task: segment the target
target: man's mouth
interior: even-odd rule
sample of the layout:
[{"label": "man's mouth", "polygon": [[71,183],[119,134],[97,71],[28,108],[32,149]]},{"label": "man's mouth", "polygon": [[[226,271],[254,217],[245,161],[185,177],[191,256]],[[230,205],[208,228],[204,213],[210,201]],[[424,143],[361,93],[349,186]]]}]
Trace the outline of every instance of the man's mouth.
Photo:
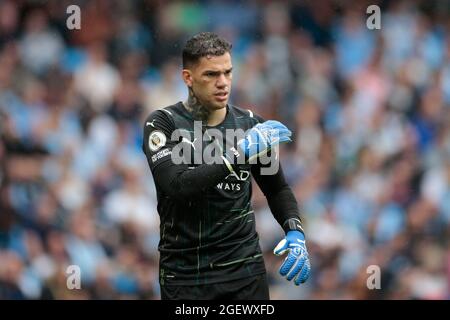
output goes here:
[{"label": "man's mouth", "polygon": [[225,101],[227,99],[228,93],[229,92],[219,92],[213,95],[216,97],[216,100],[223,101]]}]

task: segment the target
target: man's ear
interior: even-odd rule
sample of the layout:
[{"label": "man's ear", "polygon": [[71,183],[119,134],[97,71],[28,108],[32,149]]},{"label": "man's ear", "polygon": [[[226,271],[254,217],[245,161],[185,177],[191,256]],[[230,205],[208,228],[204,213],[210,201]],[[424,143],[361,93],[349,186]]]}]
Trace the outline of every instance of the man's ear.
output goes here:
[{"label": "man's ear", "polygon": [[193,80],[192,75],[192,74],[191,70],[185,69],[183,69],[182,72],[182,77],[184,82],[188,87],[192,87]]}]

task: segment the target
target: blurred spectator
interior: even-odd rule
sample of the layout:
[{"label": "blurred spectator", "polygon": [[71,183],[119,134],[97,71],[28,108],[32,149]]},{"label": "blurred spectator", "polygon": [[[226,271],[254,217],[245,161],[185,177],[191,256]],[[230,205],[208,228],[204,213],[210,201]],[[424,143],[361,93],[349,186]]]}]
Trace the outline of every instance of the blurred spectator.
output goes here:
[{"label": "blurred spectator", "polygon": [[22,63],[30,70],[38,74],[41,74],[45,72],[47,68],[57,63],[64,49],[64,44],[60,36],[56,31],[51,29],[48,22],[48,18],[47,14],[43,8],[37,8],[28,13],[24,23],[24,33],[19,44]]},{"label": "blurred spectator", "polygon": [[120,83],[120,77],[115,67],[111,65],[107,62],[107,49],[104,43],[98,42],[90,45],[88,49],[88,57],[86,63],[75,73],[75,85],[78,92],[85,98],[86,98],[92,107],[97,112],[103,112],[106,108],[113,100],[113,96]]}]

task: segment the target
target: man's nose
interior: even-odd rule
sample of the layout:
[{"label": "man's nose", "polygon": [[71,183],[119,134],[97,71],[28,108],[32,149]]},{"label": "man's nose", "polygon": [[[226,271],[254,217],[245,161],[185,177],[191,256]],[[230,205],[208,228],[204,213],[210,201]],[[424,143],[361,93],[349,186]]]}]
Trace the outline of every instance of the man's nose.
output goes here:
[{"label": "man's nose", "polygon": [[218,88],[222,88],[228,85],[228,81],[225,75],[223,74],[221,74],[218,78],[216,84],[216,85]]}]

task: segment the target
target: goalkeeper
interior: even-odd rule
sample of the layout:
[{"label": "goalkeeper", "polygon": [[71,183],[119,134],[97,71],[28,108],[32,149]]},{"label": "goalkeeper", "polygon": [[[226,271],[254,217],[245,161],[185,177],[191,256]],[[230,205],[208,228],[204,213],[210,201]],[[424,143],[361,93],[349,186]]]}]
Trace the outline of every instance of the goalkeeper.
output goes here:
[{"label": "goalkeeper", "polygon": [[[279,269],[280,275],[298,285],[306,281],[310,272],[310,266],[301,219],[296,200],[284,177],[281,166],[269,174],[262,171],[269,168],[267,163],[263,163],[262,158],[274,160],[276,145],[290,141],[291,131],[279,122],[272,120],[267,121],[247,110],[228,104],[232,79],[231,44],[211,32],[203,32],[188,40],[183,50],[183,64],[182,77],[189,91],[189,99],[150,113],[145,122],[143,148],[156,185],[160,223],[160,240],[158,248],[160,252],[159,277],[162,299],[269,299],[269,292],[264,261],[255,227],[255,219],[251,204],[252,185],[251,176],[255,179],[267,199],[271,212],[286,234],[274,250],[275,255],[287,254]],[[217,143],[221,144],[220,160],[213,163],[196,158],[199,151]],[[241,129],[245,133],[241,139],[231,142],[225,138],[227,131]],[[211,139],[203,139],[195,135],[199,122],[201,133]],[[219,141],[217,133],[223,133],[223,141]],[[177,161],[178,153],[185,161]]]}]

